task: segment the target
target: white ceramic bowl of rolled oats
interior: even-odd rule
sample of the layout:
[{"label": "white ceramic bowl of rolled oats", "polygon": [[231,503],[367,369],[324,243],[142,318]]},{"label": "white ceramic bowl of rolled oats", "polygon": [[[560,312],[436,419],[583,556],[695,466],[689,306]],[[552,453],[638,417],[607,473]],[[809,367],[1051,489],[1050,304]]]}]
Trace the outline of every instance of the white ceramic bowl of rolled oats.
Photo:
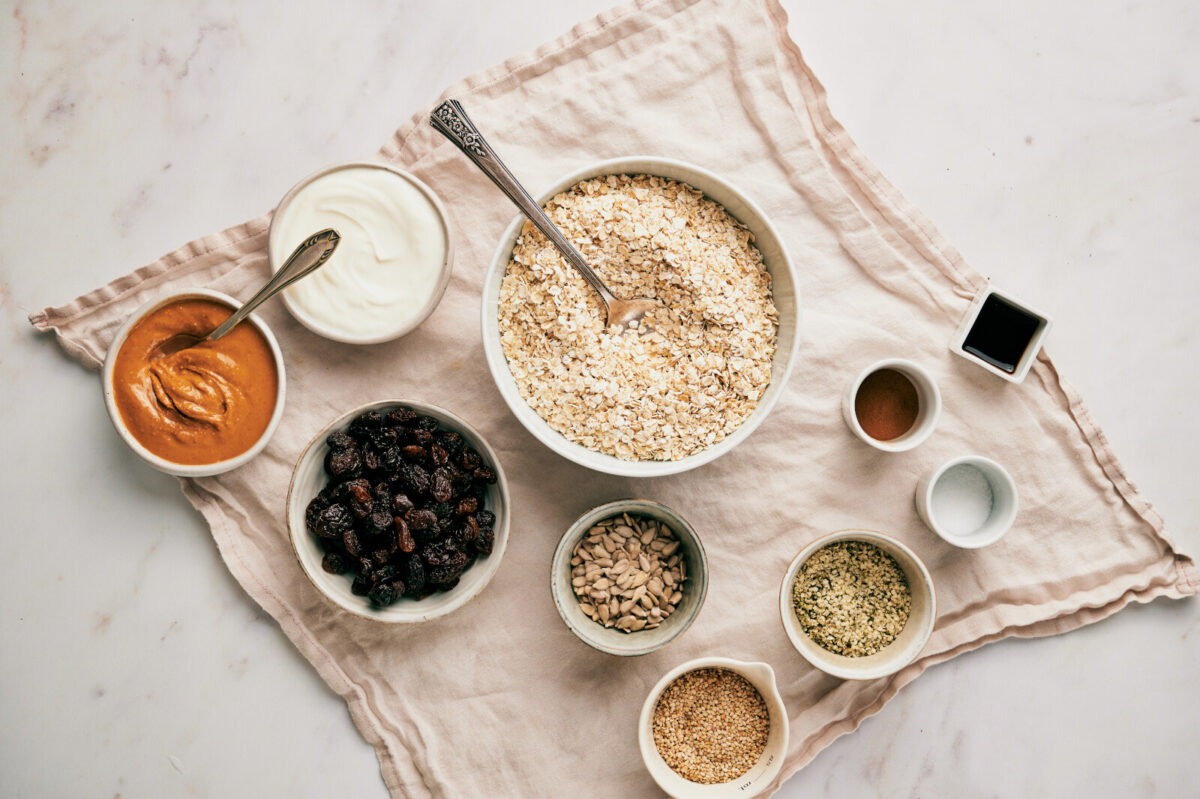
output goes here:
[{"label": "white ceramic bowl of rolled oats", "polygon": [[678,473],[706,464],[738,445],[764,420],[782,393],[797,355],[801,311],[795,270],[777,231],[754,202],[726,180],[702,168],[672,159],[643,156],[602,161],[564,176],[536,199],[617,296],[657,298],[663,306],[648,317],[652,332],[606,331],[600,298],[523,217],[518,215],[503,234],[485,277],[481,314],[485,357],[502,396],[523,426],[554,451],[583,466],[617,475],[647,477]]}]

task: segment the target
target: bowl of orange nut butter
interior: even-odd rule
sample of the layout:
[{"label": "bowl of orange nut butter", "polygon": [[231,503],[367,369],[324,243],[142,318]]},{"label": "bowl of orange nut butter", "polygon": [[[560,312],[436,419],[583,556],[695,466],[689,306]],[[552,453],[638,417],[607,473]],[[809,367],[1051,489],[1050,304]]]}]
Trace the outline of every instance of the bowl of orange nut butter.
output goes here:
[{"label": "bowl of orange nut butter", "polygon": [[265,447],[282,417],[286,384],[282,354],[270,329],[253,313],[219,340],[207,341],[165,355],[158,347],[181,332],[203,338],[241,306],[233,297],[207,289],[190,289],[144,303],[123,325],[110,346],[103,366],[103,384],[106,406],[118,434],[146,463],[161,471],[181,477],[198,477],[223,473],[245,464]]}]

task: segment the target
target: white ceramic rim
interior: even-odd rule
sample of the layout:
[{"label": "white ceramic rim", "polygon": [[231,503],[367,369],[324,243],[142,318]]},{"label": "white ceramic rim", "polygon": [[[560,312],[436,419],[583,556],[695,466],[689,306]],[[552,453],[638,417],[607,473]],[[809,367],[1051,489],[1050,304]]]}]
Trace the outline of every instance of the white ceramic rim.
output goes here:
[{"label": "white ceramic rim", "polygon": [[[911,450],[927,440],[936,428],[942,409],[942,402],[939,388],[931,374],[922,366],[911,360],[899,358],[888,358],[873,363],[860,372],[847,391],[843,405],[845,421],[857,437],[877,449],[888,452],[901,452]],[[855,409],[855,399],[864,380],[870,375],[883,369],[892,369],[900,372],[912,380],[921,400],[917,420],[911,429],[903,435],[889,441],[877,440],[868,435],[859,423]],[[932,398],[932,402],[924,401],[927,396]]]},{"label": "white ceramic rim", "polygon": [[396,339],[414,330],[431,315],[440,302],[448,285],[453,265],[454,248],[447,211],[441,200],[430,187],[412,174],[385,163],[368,161],[355,161],[329,165],[307,176],[294,185],[282,198],[273,213],[268,232],[268,259],[273,274],[295,247],[286,251],[279,249],[284,246],[277,241],[275,221],[281,216],[281,212],[303,188],[318,178],[344,169],[364,167],[387,171],[408,182],[425,196],[434,207],[442,226],[445,248],[445,254],[437,286],[420,313],[393,331],[373,336],[356,336],[349,332],[332,327],[314,318],[291,301],[287,291],[281,293],[284,304],[295,319],[314,333],[337,342],[360,345],[378,344]]},{"label": "white ceramic rim", "polygon": [[113,388],[113,373],[118,352],[136,323],[155,310],[176,301],[189,298],[203,298],[217,301],[235,310],[243,304],[229,295],[206,288],[194,288],[177,291],[146,302],[131,314],[117,332],[107,351],[102,370],[102,386],[106,408],[115,429],[128,446],[144,461],[155,469],[175,476],[188,478],[210,476],[230,471],[248,462],[263,450],[273,435],[282,417],[286,392],[286,377],[282,352],[271,330],[255,313],[251,313],[243,323],[249,322],[255,326],[266,340],[273,356],[278,375],[278,386],[273,413],[267,427],[257,441],[248,449],[238,456],[210,464],[179,464],[156,455],[139,442],[128,429],[116,406]]},{"label": "white ceramic rim", "polygon": [[[481,328],[486,361],[500,394],[514,415],[533,436],[556,453],[582,466],[608,474],[632,477],[652,477],[681,473],[713,461],[745,440],[768,416],[780,398],[793,371],[799,348],[803,315],[797,273],[782,236],[759,206],[738,187],[707,169],[680,160],[651,156],[629,156],[605,160],[570,172],[534,198],[540,206],[557,194],[583,180],[605,174],[656,174],[655,168],[690,172],[730,193],[751,210],[760,223],[760,227],[778,243],[782,264],[771,264],[771,273],[781,269],[787,272],[792,283],[791,299],[795,306],[794,335],[790,350],[784,354],[777,348],[773,361],[786,357],[776,391],[770,385],[754,411],[732,434],[704,451],[673,461],[627,461],[585,447],[569,440],[551,428],[521,397],[500,346],[497,317],[498,296],[490,296],[490,288],[498,271],[502,277],[517,237],[526,218],[519,213],[504,231],[487,270],[481,304]],[[778,288],[773,279],[773,293]]]},{"label": "white ceramic rim", "polygon": [[[484,437],[461,417],[439,406],[412,400],[386,399],[363,404],[344,413],[328,424],[310,440],[297,460],[289,484],[285,502],[285,517],[293,554],[309,581],[325,599],[338,607],[359,617],[382,623],[395,624],[419,623],[444,616],[464,606],[481,593],[494,577],[506,550],[510,520],[510,498],[506,476],[499,459]],[[334,575],[324,572],[318,565],[314,571],[300,554],[299,536],[310,537],[304,522],[303,509],[293,516],[293,495],[301,466],[308,459],[314,458],[330,433],[366,411],[403,405],[430,416],[472,439],[469,443],[488,459],[497,476],[496,486],[501,500],[493,511],[496,515],[494,549],[487,558],[472,564],[466,573],[482,566],[482,578],[473,587],[462,583],[443,595],[451,595],[462,591],[445,605],[430,613],[401,613],[410,606],[419,608],[420,601],[405,599],[378,611],[373,610],[363,597],[360,604],[352,604],[329,592],[323,584],[325,580],[346,580],[346,574]],[[306,498],[303,503],[306,508],[311,498]]]},{"label": "white ceramic rim", "polygon": [[[584,643],[599,651],[616,656],[640,656],[661,650],[680,638],[695,621],[705,602],[708,585],[708,560],[702,541],[692,525],[677,512],[656,501],[638,498],[630,498],[606,503],[593,508],[580,516],[561,537],[551,560],[550,586],[556,609],[566,626]],[[572,623],[564,606],[568,602],[578,604],[570,585],[570,571],[563,572],[556,567],[567,550],[571,549],[587,530],[597,522],[626,512],[632,515],[641,515],[646,507],[651,506],[670,520],[672,529],[680,539],[681,546],[694,549],[702,565],[699,575],[689,575],[682,590],[686,592],[699,591],[697,602],[689,614],[683,618],[676,631],[669,637],[644,647],[626,650],[614,649],[591,637],[589,629]],[[636,640],[637,633],[626,634],[630,640]]]},{"label": "white ceramic rim", "polygon": [[[767,789],[781,770],[788,749],[790,726],[788,714],[779,691],[774,670],[767,662],[750,662],[720,657],[704,657],[685,662],[667,672],[652,688],[644,701],[638,723],[638,744],[645,766],[660,788],[673,797],[720,799],[724,797],[753,797]],[[662,693],[672,682],[685,673],[704,668],[726,669],[742,676],[753,684],[767,704],[771,728],[764,757],[770,757],[769,750],[778,749],[780,756],[764,763],[760,761],[743,775],[729,782],[706,785],[687,780],[670,769],[657,751],[651,732],[653,712]],[[770,739],[776,735],[782,736],[774,742]],[[758,786],[752,790],[746,790],[751,785]]]},{"label": "white ceramic rim", "polygon": [[[979,367],[1011,383],[1020,384],[1024,380],[1041,350],[1045,339],[1053,324],[1053,319],[1006,292],[1000,290],[989,283],[974,298],[949,345],[950,351]],[[967,335],[977,319],[985,300],[993,294],[1022,310],[1040,319],[1042,323],[1027,346],[1013,373],[1008,373],[967,352],[963,348]]]},{"label": "white ceramic rim", "polygon": [[[1010,473],[999,463],[983,456],[965,455],[947,461],[934,469],[918,486],[924,506],[918,508],[921,518],[931,530],[946,542],[963,549],[975,549],[990,545],[1000,540],[1011,528],[1019,511],[1019,493],[1015,482]],[[959,465],[970,465],[978,469],[988,482],[993,496],[993,509],[980,531],[991,528],[986,534],[979,532],[963,535],[958,535],[948,532],[934,517],[932,498],[934,487],[947,471]],[[1001,492],[1001,488],[1012,500],[1003,506],[1002,514],[997,515],[996,498]]]},{"label": "white ceramic rim", "polygon": [[[788,638],[799,654],[813,666],[834,677],[849,680],[867,680],[890,676],[914,661],[926,645],[932,632],[937,615],[936,594],[932,578],[924,563],[910,548],[891,536],[875,531],[853,528],[831,532],[819,537],[801,549],[786,571],[780,588],[779,605],[781,622]],[[843,669],[837,664],[837,660],[855,660],[831,653],[826,659],[820,655],[824,650],[804,634],[795,615],[791,597],[791,588],[801,566],[815,552],[827,545],[842,540],[860,541],[876,545],[883,543],[899,551],[919,575],[929,595],[928,611],[918,620],[910,616],[906,626],[916,621],[921,625],[907,650],[909,654],[904,657],[904,650],[898,650],[894,657],[883,659],[876,669],[855,671]],[[811,654],[798,639],[800,635],[813,646]],[[887,652],[887,647],[874,656]]]}]

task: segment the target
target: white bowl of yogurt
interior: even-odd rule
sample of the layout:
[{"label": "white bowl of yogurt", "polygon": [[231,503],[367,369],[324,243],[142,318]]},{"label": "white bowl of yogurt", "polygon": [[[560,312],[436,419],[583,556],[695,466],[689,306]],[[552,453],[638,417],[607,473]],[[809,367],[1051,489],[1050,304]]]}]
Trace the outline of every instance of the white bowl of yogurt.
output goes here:
[{"label": "white bowl of yogurt", "polygon": [[296,319],[312,331],[332,340],[354,344],[373,344],[395,339],[413,330],[430,315],[442,297],[450,278],[453,250],[445,208],[435,193],[414,175],[377,162],[347,162],[326,167],[301,180],[284,195],[273,216],[268,233],[268,252],[273,271],[278,269],[297,246],[315,231],[332,227],[342,236],[338,249],[323,268],[283,291],[284,304]]}]

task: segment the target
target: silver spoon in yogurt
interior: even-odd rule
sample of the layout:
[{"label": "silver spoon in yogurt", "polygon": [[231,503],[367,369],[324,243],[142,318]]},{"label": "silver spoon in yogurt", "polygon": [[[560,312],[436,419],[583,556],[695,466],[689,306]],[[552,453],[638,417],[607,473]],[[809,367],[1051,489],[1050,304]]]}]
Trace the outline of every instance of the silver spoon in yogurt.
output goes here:
[{"label": "silver spoon in yogurt", "polygon": [[311,236],[297,247],[285,263],[255,295],[238,309],[224,322],[205,336],[199,336],[184,332],[178,333],[161,342],[155,349],[152,358],[165,357],[207,341],[214,341],[224,336],[261,304],[288,286],[315,271],[326,263],[338,245],[341,237],[334,229],[328,228]]},{"label": "silver spoon in yogurt", "polygon": [[506,167],[468,117],[461,104],[455,100],[448,100],[436,107],[429,119],[431,126],[457,146],[522,212],[580,274],[597,293],[605,306],[607,326],[623,329],[641,321],[646,314],[661,305],[657,300],[642,298],[623,300],[613,294],[531,196]]}]

